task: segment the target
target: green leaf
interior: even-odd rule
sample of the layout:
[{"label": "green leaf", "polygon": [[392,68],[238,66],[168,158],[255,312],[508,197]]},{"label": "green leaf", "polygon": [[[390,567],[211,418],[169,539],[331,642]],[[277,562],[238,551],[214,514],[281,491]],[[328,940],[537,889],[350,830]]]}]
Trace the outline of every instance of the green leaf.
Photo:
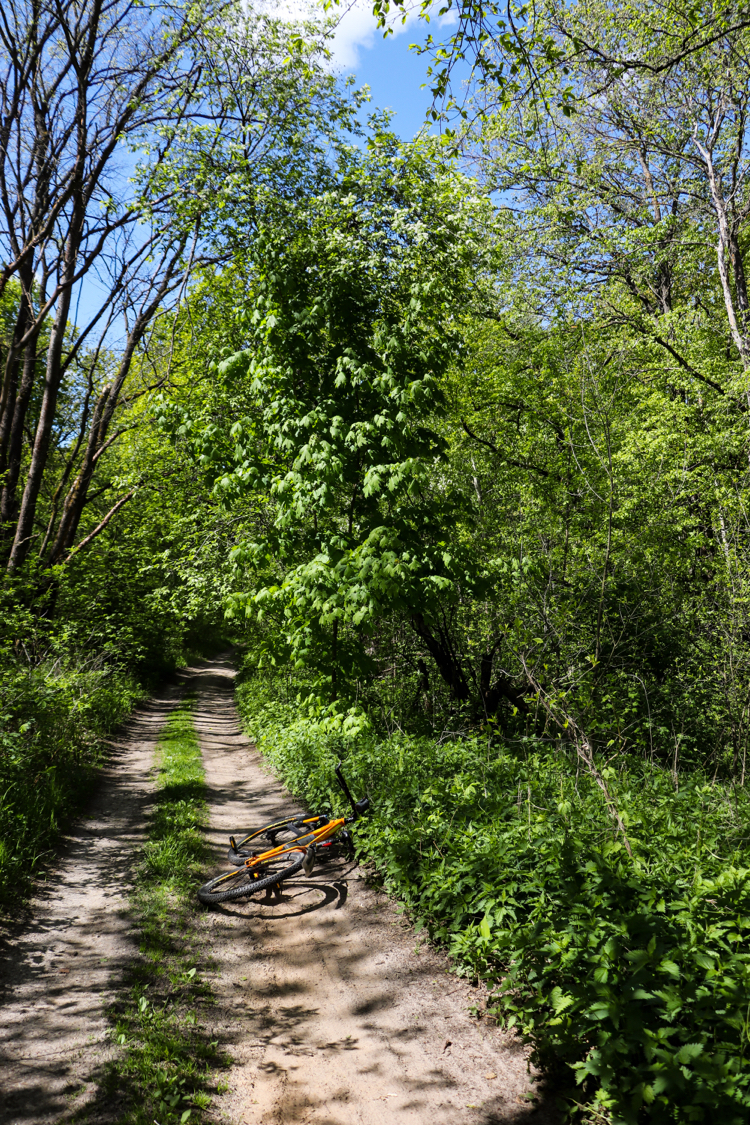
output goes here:
[{"label": "green leaf", "polygon": [[703,1053],[704,1047],[702,1043],[690,1043],[682,1046],[675,1056],[676,1060],[681,1064],[686,1064],[693,1061]]},{"label": "green leaf", "polygon": [[563,993],[561,989],[557,985],[552,991],[549,998],[553,1009],[556,1015],[560,1015],[565,1010],[573,1005],[574,1001],[573,997]]}]

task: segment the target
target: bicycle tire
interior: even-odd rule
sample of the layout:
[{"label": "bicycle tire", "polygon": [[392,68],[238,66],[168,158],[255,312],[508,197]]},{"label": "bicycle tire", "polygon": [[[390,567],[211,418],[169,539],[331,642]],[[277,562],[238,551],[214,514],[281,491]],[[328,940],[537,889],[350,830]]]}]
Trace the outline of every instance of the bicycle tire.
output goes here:
[{"label": "bicycle tire", "polygon": [[[305,857],[304,851],[295,851],[282,854],[255,868],[249,868],[244,866],[223,872],[200,887],[197,893],[200,901],[206,904],[211,904],[256,894],[281,882],[295,874],[302,868]],[[274,868],[269,873],[269,866]]]}]

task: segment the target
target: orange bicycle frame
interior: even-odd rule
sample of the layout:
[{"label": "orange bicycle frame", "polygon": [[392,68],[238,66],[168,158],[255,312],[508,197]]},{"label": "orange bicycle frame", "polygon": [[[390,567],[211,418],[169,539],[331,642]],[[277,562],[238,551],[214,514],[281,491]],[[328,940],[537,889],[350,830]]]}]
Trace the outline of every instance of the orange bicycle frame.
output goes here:
[{"label": "orange bicycle frame", "polygon": [[346,817],[332,820],[318,829],[313,830],[305,835],[298,837],[293,841],[268,850],[258,855],[249,857],[245,860],[244,865],[249,868],[260,864],[278,856],[295,851],[306,852],[308,847],[327,841],[337,834],[346,825]]}]

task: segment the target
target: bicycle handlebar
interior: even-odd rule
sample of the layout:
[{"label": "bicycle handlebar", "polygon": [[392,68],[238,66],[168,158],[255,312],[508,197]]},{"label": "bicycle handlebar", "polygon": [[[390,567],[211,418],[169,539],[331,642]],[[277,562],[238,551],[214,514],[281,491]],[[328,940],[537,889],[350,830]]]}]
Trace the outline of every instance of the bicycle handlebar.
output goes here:
[{"label": "bicycle handlebar", "polygon": [[340,760],[335,770],[335,775],[339,784],[342,789],[352,808],[353,812],[353,818],[355,820],[369,809],[370,803],[369,799],[366,797],[355,803],[342,772],[343,762]]}]

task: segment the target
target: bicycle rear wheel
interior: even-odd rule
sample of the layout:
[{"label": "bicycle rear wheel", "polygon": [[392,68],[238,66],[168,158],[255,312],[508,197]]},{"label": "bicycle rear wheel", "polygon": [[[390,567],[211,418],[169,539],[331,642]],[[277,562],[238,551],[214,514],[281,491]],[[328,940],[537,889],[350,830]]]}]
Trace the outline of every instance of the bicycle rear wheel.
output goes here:
[{"label": "bicycle rear wheel", "polygon": [[227,863],[236,866],[242,865],[248,857],[276,846],[290,844],[295,839],[308,834],[313,829],[327,823],[329,818],[323,815],[309,816],[302,814],[295,815],[269,823],[244,835],[238,840],[231,838],[233,844],[227,852]]},{"label": "bicycle rear wheel", "polygon": [[295,851],[281,854],[253,867],[238,867],[225,872],[204,884],[197,892],[200,901],[209,904],[256,894],[282,882],[300,870],[304,864],[305,852]]}]

